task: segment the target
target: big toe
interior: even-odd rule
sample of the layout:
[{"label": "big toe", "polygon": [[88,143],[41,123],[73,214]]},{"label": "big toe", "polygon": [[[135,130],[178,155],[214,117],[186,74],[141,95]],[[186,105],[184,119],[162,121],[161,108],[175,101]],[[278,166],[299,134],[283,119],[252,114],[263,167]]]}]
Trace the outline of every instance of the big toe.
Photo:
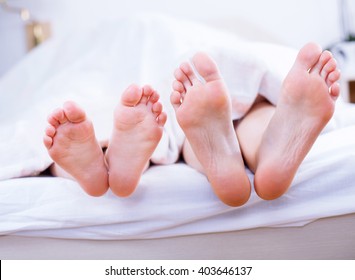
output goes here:
[{"label": "big toe", "polygon": [[322,52],[322,48],[318,45],[314,43],[309,43],[300,49],[300,50],[297,56],[297,58],[295,64],[301,67],[306,70],[309,70],[314,67],[314,66],[318,61]]},{"label": "big toe", "polygon": [[199,52],[194,55],[192,59],[192,62],[197,71],[205,80],[207,82],[220,79],[220,75],[216,64],[212,58],[205,53],[201,52]]},{"label": "big toe", "polygon": [[131,84],[122,94],[121,99],[121,103],[125,106],[133,107],[137,105],[140,101],[143,93],[141,88],[138,86],[134,84]]},{"label": "big toe", "polygon": [[70,122],[74,123],[78,123],[83,121],[86,119],[86,115],[84,110],[80,107],[75,102],[71,101],[68,101],[63,104],[63,109],[66,117]]}]

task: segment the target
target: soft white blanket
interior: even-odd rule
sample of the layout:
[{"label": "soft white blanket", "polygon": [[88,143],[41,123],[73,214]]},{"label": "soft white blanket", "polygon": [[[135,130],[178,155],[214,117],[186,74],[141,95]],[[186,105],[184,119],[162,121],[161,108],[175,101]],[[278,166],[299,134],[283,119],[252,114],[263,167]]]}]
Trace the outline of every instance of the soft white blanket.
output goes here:
[{"label": "soft white blanket", "polygon": [[[150,16],[104,24],[47,42],[31,53],[0,81],[0,234],[11,234],[67,238],[116,239],[155,238],[191,234],[237,230],[257,227],[301,225],[318,218],[355,212],[355,174],[353,168],[355,164],[355,125],[355,111],[353,106],[339,102],[336,115],[328,128],[334,130],[320,136],[302,165],[288,193],[276,201],[262,201],[253,190],[250,201],[241,208],[229,208],[218,200],[205,177],[185,164],[178,164],[152,167],[144,174],[136,192],[129,198],[121,199],[109,192],[101,198],[94,198],[85,194],[76,182],[62,178],[42,177],[7,179],[37,174],[52,162],[41,141],[48,113],[68,99],[75,100],[85,108],[94,122],[98,137],[103,140],[110,135],[112,110],[119,100],[121,92],[131,83],[143,84],[149,83],[159,90],[169,117],[163,139],[154,155],[154,161],[161,163],[171,163],[176,161],[184,137],[176,122],[169,100],[174,69],[182,60],[187,59],[197,50],[205,50],[215,58],[222,71],[231,94],[235,118],[242,116],[252,103],[258,91],[275,104],[282,80],[290,68],[295,56],[296,51],[278,46],[246,42],[232,35],[184,21]],[[248,170],[251,181],[253,176]]]},{"label": "soft white blanket", "polygon": [[69,33],[65,38],[57,38],[47,42],[29,54],[0,81],[0,180],[4,179],[38,174],[52,163],[42,143],[42,137],[46,122],[47,115],[66,100],[74,100],[83,106],[94,123],[98,139],[105,139],[109,137],[112,124],[112,112],[120,97],[120,93],[131,83],[142,85],[146,83],[153,85],[160,93],[169,120],[162,140],[153,156],[153,161],[157,163],[172,163],[177,160],[184,137],[176,121],[169,100],[174,69],[184,60],[190,58],[196,50],[205,50],[215,58],[230,90],[235,118],[241,117],[252,104],[257,94],[261,93],[272,102],[276,103],[281,82],[291,66],[296,54],[294,50],[279,46],[257,43],[249,43],[231,34],[189,22],[156,16],[140,16],[132,19],[108,22],[83,30]]},{"label": "soft white blanket", "polygon": [[[322,134],[301,166],[289,191],[279,199],[272,201],[265,201],[259,198],[253,190],[249,202],[243,206],[236,208],[226,206],[215,196],[205,176],[183,163],[168,165],[157,165],[150,168],[144,174],[134,194],[127,198],[119,198],[109,191],[103,196],[98,198],[87,196],[74,180],[51,177],[38,177],[22,178],[0,181],[0,235],[17,235],[77,239],[99,239],[97,240],[156,238],[214,232],[221,232],[263,227],[301,226],[319,218],[355,213],[355,149],[355,125]],[[248,172],[251,182],[254,176]]]}]

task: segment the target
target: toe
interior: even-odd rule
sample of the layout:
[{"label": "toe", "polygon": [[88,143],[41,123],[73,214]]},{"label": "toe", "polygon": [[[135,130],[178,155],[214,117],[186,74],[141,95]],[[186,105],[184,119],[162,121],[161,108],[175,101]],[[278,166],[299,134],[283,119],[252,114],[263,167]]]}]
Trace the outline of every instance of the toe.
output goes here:
[{"label": "toe", "polygon": [[182,99],[182,95],[177,91],[173,91],[170,97],[171,104],[172,104],[175,110],[178,109],[181,104]]},{"label": "toe", "polygon": [[320,56],[318,61],[317,62],[313,67],[310,72],[310,73],[314,73],[322,75],[322,72],[325,66],[327,65],[328,61],[330,61],[332,57],[331,53],[328,51],[323,51]]},{"label": "toe", "polygon": [[335,69],[335,70],[329,73],[326,81],[328,86],[330,86],[334,83],[338,81],[340,78],[340,71],[337,69]]},{"label": "toe", "polygon": [[46,128],[45,130],[45,134],[43,138],[43,142],[46,148],[49,149],[52,147],[53,143],[53,137],[54,137],[56,133],[56,129],[53,125],[49,124]]},{"label": "toe", "polygon": [[63,109],[61,108],[57,108],[49,115],[47,119],[48,123],[55,127],[58,127],[59,125],[64,123],[67,122],[67,118],[66,117]]},{"label": "toe", "polygon": [[307,71],[313,68],[319,60],[322,50],[320,46],[314,43],[308,43],[300,50],[297,56],[295,64],[307,70]]},{"label": "toe", "polygon": [[46,148],[49,149],[52,147],[53,143],[53,138],[47,135],[44,135],[43,140],[43,142]]},{"label": "toe", "polygon": [[134,84],[132,84],[124,91],[121,97],[121,101],[122,105],[132,107],[136,106],[138,104],[142,97],[142,89],[138,86]]},{"label": "toe", "polygon": [[159,102],[157,102],[153,104],[152,109],[153,114],[157,117],[158,117],[158,115],[162,113],[163,109],[163,107],[161,103]]},{"label": "toe", "polygon": [[186,75],[182,70],[183,69],[179,68],[175,71],[174,75],[177,81],[179,81],[184,87],[185,91],[192,86],[191,82]]},{"label": "toe", "polygon": [[321,75],[325,80],[328,77],[329,73],[330,73],[336,69],[337,65],[336,61],[333,59],[331,59],[326,63],[321,71]]},{"label": "toe", "polygon": [[192,85],[193,85],[199,82],[199,80],[195,74],[192,67],[189,63],[185,62],[181,64],[180,68],[182,71],[187,77]]},{"label": "toe", "polygon": [[157,118],[158,125],[163,126],[164,126],[167,120],[167,114],[165,112],[161,112],[161,113]]},{"label": "toe", "polygon": [[151,95],[149,99],[149,102],[154,103],[158,101],[160,97],[158,93],[154,90]]},{"label": "toe", "polygon": [[220,75],[216,63],[207,54],[200,52],[196,54],[195,54],[193,58],[192,57],[192,62],[196,70],[201,77],[207,82],[220,79]]},{"label": "toe", "polygon": [[185,87],[184,86],[180,81],[174,80],[172,87],[174,91],[177,91],[181,93],[185,91]]},{"label": "toe", "polygon": [[330,94],[334,100],[339,97],[340,93],[340,87],[339,83],[335,83],[331,85],[329,90]]},{"label": "toe", "polygon": [[144,86],[143,87],[142,92],[142,96],[140,102],[140,103],[144,104],[148,104],[148,102],[150,99],[154,91],[152,87],[150,85],[146,85]]},{"label": "toe", "polygon": [[83,121],[86,119],[86,115],[83,109],[79,107],[76,103],[71,101],[68,101],[64,103],[63,107],[65,115],[68,120],[73,123],[78,123]]},{"label": "toe", "polygon": [[54,137],[56,133],[56,130],[54,126],[50,125],[48,125],[45,130],[45,134],[50,137]]}]

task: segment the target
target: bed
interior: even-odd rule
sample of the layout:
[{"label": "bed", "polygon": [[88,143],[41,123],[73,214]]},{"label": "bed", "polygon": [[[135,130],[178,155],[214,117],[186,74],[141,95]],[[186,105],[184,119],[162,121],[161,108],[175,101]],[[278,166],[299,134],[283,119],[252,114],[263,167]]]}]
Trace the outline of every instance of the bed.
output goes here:
[{"label": "bed", "polygon": [[[111,113],[113,106],[117,101],[117,93],[131,82],[154,84],[162,96],[164,105],[167,109],[172,71],[180,60],[187,58],[195,51],[202,48],[214,55],[229,87],[249,107],[259,91],[274,103],[278,97],[269,92],[276,92],[295,55],[295,51],[278,45],[250,42],[231,33],[207,26],[164,17],[151,16],[139,17],[95,27],[91,30],[53,39],[39,47],[28,55],[0,80],[0,150],[1,154],[0,169],[0,259],[355,259],[355,107],[340,100],[333,119],[321,135],[302,164],[289,191],[279,199],[272,201],[262,201],[253,191],[247,204],[238,208],[227,207],[216,198],[204,176],[185,164],[178,156],[183,137],[171,113],[164,138],[153,157],[154,163],[143,176],[136,192],[129,198],[118,198],[110,192],[99,198],[88,197],[73,180],[52,177],[46,171],[51,162],[41,142],[46,114],[67,99],[73,99],[81,103],[93,120],[99,137],[107,135],[111,126]],[[254,175],[247,169],[251,182]],[[234,78],[235,72],[240,74],[239,80]]]}]

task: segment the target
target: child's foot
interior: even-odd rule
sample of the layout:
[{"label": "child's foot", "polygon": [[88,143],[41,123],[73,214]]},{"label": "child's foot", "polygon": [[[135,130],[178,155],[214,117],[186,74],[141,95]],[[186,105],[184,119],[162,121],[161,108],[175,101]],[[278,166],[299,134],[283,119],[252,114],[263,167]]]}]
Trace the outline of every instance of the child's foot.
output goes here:
[{"label": "child's foot", "polygon": [[231,113],[231,105],[225,85],[214,62],[206,54],[198,53],[193,57],[192,61],[199,75],[206,81],[202,83],[195,75],[189,63],[183,63],[175,72],[175,80],[173,86],[174,91],[171,96],[171,101],[176,113],[177,119],[186,136],[193,150],[212,186],[217,196],[225,203],[232,206],[239,206],[244,204],[249,199],[250,193],[250,183],[245,171],[245,168],[232,122]]},{"label": "child's foot", "polygon": [[44,143],[52,159],[56,163],[73,177],[82,187],[87,193],[93,196],[101,196],[108,190],[108,178],[102,150],[95,137],[94,129],[92,123],[87,119],[84,111],[73,102],[66,102],[61,109],[55,110],[48,118],[49,125],[46,130],[44,138]]},{"label": "child's foot", "polygon": [[334,111],[335,102],[339,94],[339,86],[337,82],[340,76],[336,63],[331,54],[327,51],[322,52],[321,47],[311,43],[301,49],[295,62],[283,84],[280,98],[277,105],[275,113],[270,122],[264,134],[258,155],[257,166],[255,177],[255,189],[259,196],[264,199],[274,199],[285,193],[290,185],[294,177],[299,166],[311,148],[320,133],[332,116]]},{"label": "child's foot", "polygon": [[114,125],[113,130],[106,153],[106,157],[109,168],[109,183],[110,187],[114,193],[122,197],[129,196],[135,189],[143,172],[148,165],[150,159],[162,136],[163,130],[167,117],[159,101],[159,95],[149,85],[142,88],[132,84],[122,95],[121,101],[116,108],[114,114]]}]

